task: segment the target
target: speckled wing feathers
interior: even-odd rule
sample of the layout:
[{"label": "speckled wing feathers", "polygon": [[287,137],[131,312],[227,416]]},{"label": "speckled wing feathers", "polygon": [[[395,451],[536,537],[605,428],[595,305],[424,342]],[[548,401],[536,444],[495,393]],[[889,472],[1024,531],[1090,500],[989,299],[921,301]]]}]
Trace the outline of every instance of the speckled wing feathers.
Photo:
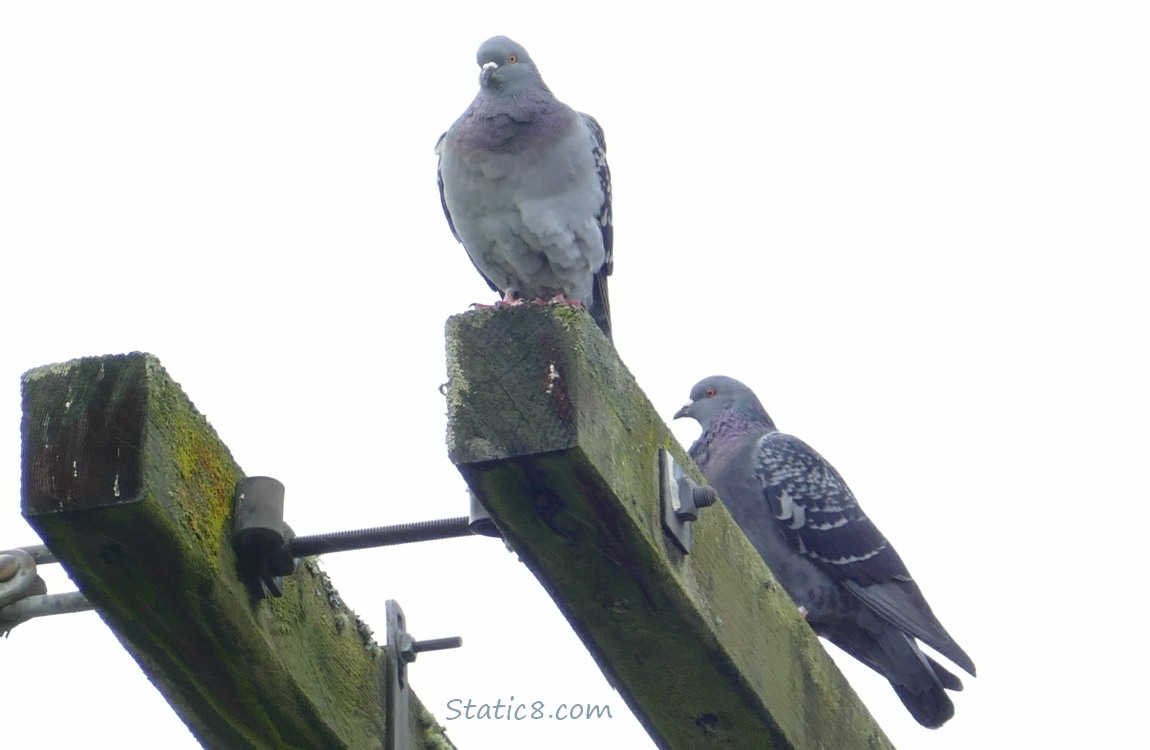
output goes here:
[{"label": "speckled wing feathers", "polygon": [[909,579],[909,574],[898,555],[862,510],[839,473],[815,451],[798,438],[779,432],[771,432],[761,439],[755,473],[762,485],[765,499],[775,516],[783,525],[796,550],[813,561],[835,579],[853,581],[863,585],[882,582],[898,577]]},{"label": "speckled wing feathers", "polygon": [[899,555],[865,514],[840,474],[816,451],[798,438],[779,432],[770,432],[760,440],[755,473],[763,489],[764,499],[796,551],[813,562],[886,621],[933,647],[969,672],[974,673],[974,663],[937,621]]},{"label": "speckled wing feathers", "polygon": [[898,554],[861,508],[842,476],[820,455],[802,440],[778,431],[756,396],[744,384],[724,376],[711,376],[693,386],[690,401],[675,416],[698,419],[703,431],[689,452],[732,515],[793,601],[801,608],[813,630],[885,677],[918,723],[937,728],[954,716],[954,706],[946,691],[963,689],[961,680],[918,646],[920,640],[974,675],[974,664],[938,621]]},{"label": "speckled wing feathers", "polygon": [[[815,631],[887,678],[907,709],[923,726],[938,727],[953,716],[954,707],[945,690],[962,690],[961,680],[925,653],[914,642],[917,637],[972,673],[975,665],[939,624],[895,550],[864,513],[841,476],[827,461],[800,439],[773,430],[760,437],[750,460],[765,509],[773,518],[790,554],[808,561],[822,574],[787,561],[786,553],[774,553],[774,562],[791,596],[811,603],[808,619]],[[832,595],[836,586],[858,602],[853,607]],[[763,548],[765,559],[774,547],[768,542]]]}]

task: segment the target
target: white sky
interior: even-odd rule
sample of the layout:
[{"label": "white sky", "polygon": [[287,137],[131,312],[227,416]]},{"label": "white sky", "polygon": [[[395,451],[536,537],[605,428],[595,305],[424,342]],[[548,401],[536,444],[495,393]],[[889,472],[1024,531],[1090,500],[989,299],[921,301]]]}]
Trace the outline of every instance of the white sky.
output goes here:
[{"label": "white sky", "polygon": [[[76,357],[139,350],[156,353],[248,471],[286,482],[289,521],[301,534],[463,514],[465,486],[445,456],[443,321],[474,302],[494,299],[446,228],[436,192],[434,142],[475,94],[475,49],[487,36],[505,32],[528,47],[556,95],[604,124],[614,182],[617,260],[611,299],[618,351],[667,419],[701,376],[727,373],[753,385],[782,430],[800,435],[835,463],[919,580],[935,611],[980,667],[942,731],[920,729],[879,676],[840,657],[851,682],[899,748],[1123,746],[1142,736],[1146,639],[1117,633],[1144,587],[1139,571],[1148,408],[1146,252],[1150,244],[1150,26],[1142,3],[762,4],[716,2],[639,11],[618,2],[554,6],[534,2],[408,4],[247,2],[0,3],[0,548],[37,542],[19,514],[19,375],[28,368]],[[444,722],[459,748],[651,747],[531,574],[494,539],[467,539],[329,556],[322,562],[346,600],[382,634],[386,598],[399,600],[416,637],[463,635],[464,649],[422,656],[411,669],[415,690],[442,722],[450,698],[610,704],[615,718],[596,722]],[[24,726],[40,747],[197,748],[196,742],[93,613],[26,623],[0,644],[8,745]],[[674,425],[684,444],[698,428]]]}]

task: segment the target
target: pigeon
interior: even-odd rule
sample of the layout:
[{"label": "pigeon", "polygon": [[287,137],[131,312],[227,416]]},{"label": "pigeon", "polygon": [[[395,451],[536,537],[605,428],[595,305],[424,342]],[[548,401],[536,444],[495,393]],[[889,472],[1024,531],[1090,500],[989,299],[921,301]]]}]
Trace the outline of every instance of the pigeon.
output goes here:
[{"label": "pigeon", "polygon": [[525,48],[503,35],[484,41],[477,53],[480,89],[471,105],[437,141],[439,193],[449,227],[491,289],[504,296],[498,304],[516,304],[525,299],[571,303],[585,307],[609,339],[611,330],[606,281],[612,270],[613,235],[610,180],[603,129],[593,117],[575,111],[554,97]]},{"label": "pigeon", "polygon": [[691,401],[676,413],[674,418],[693,417],[703,429],[689,454],[815,632],[887,678],[910,713],[921,725],[937,729],[954,715],[954,706],[945,690],[962,690],[961,680],[921,650],[916,640],[925,643],[974,677],[975,664],[939,622],[896,551],[864,513],[847,485],[831,464],[800,439],[778,431],[756,395],[744,384],[727,376],[705,378],[692,388]]}]

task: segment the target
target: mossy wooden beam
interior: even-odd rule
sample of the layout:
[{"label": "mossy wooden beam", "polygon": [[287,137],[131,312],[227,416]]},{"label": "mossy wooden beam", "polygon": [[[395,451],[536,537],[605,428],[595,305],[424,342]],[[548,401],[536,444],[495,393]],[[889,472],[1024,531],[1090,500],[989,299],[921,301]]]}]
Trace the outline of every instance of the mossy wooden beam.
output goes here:
[{"label": "mossy wooden beam", "polygon": [[[230,538],[233,492],[241,470],[209,424],[151,355],[135,354],[82,359],[33,369],[23,377],[23,513],[115,634],[198,739],[207,748],[355,748],[383,748],[386,682],[382,650],[314,562],[306,562],[285,584],[284,597],[270,600],[255,598],[240,580]],[[413,698],[410,729],[416,748],[452,748],[431,715]]]},{"label": "mossy wooden beam", "polygon": [[605,337],[584,312],[564,306],[525,305],[460,314],[447,321],[449,455],[519,555],[542,583],[600,665],[660,747],[688,750],[707,748],[888,748],[892,747],[743,534],[720,504],[703,511],[693,530],[693,550],[685,556],[661,529],[658,451],[664,447],[701,479]]}]

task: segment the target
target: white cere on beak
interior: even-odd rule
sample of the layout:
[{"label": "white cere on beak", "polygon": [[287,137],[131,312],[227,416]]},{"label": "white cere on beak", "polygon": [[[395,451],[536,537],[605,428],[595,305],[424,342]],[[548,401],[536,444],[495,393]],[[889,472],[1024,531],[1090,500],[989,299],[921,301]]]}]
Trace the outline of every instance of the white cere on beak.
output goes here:
[{"label": "white cere on beak", "polygon": [[497,63],[493,61],[485,62],[481,67],[482,70],[490,70],[494,69],[498,67]]}]

